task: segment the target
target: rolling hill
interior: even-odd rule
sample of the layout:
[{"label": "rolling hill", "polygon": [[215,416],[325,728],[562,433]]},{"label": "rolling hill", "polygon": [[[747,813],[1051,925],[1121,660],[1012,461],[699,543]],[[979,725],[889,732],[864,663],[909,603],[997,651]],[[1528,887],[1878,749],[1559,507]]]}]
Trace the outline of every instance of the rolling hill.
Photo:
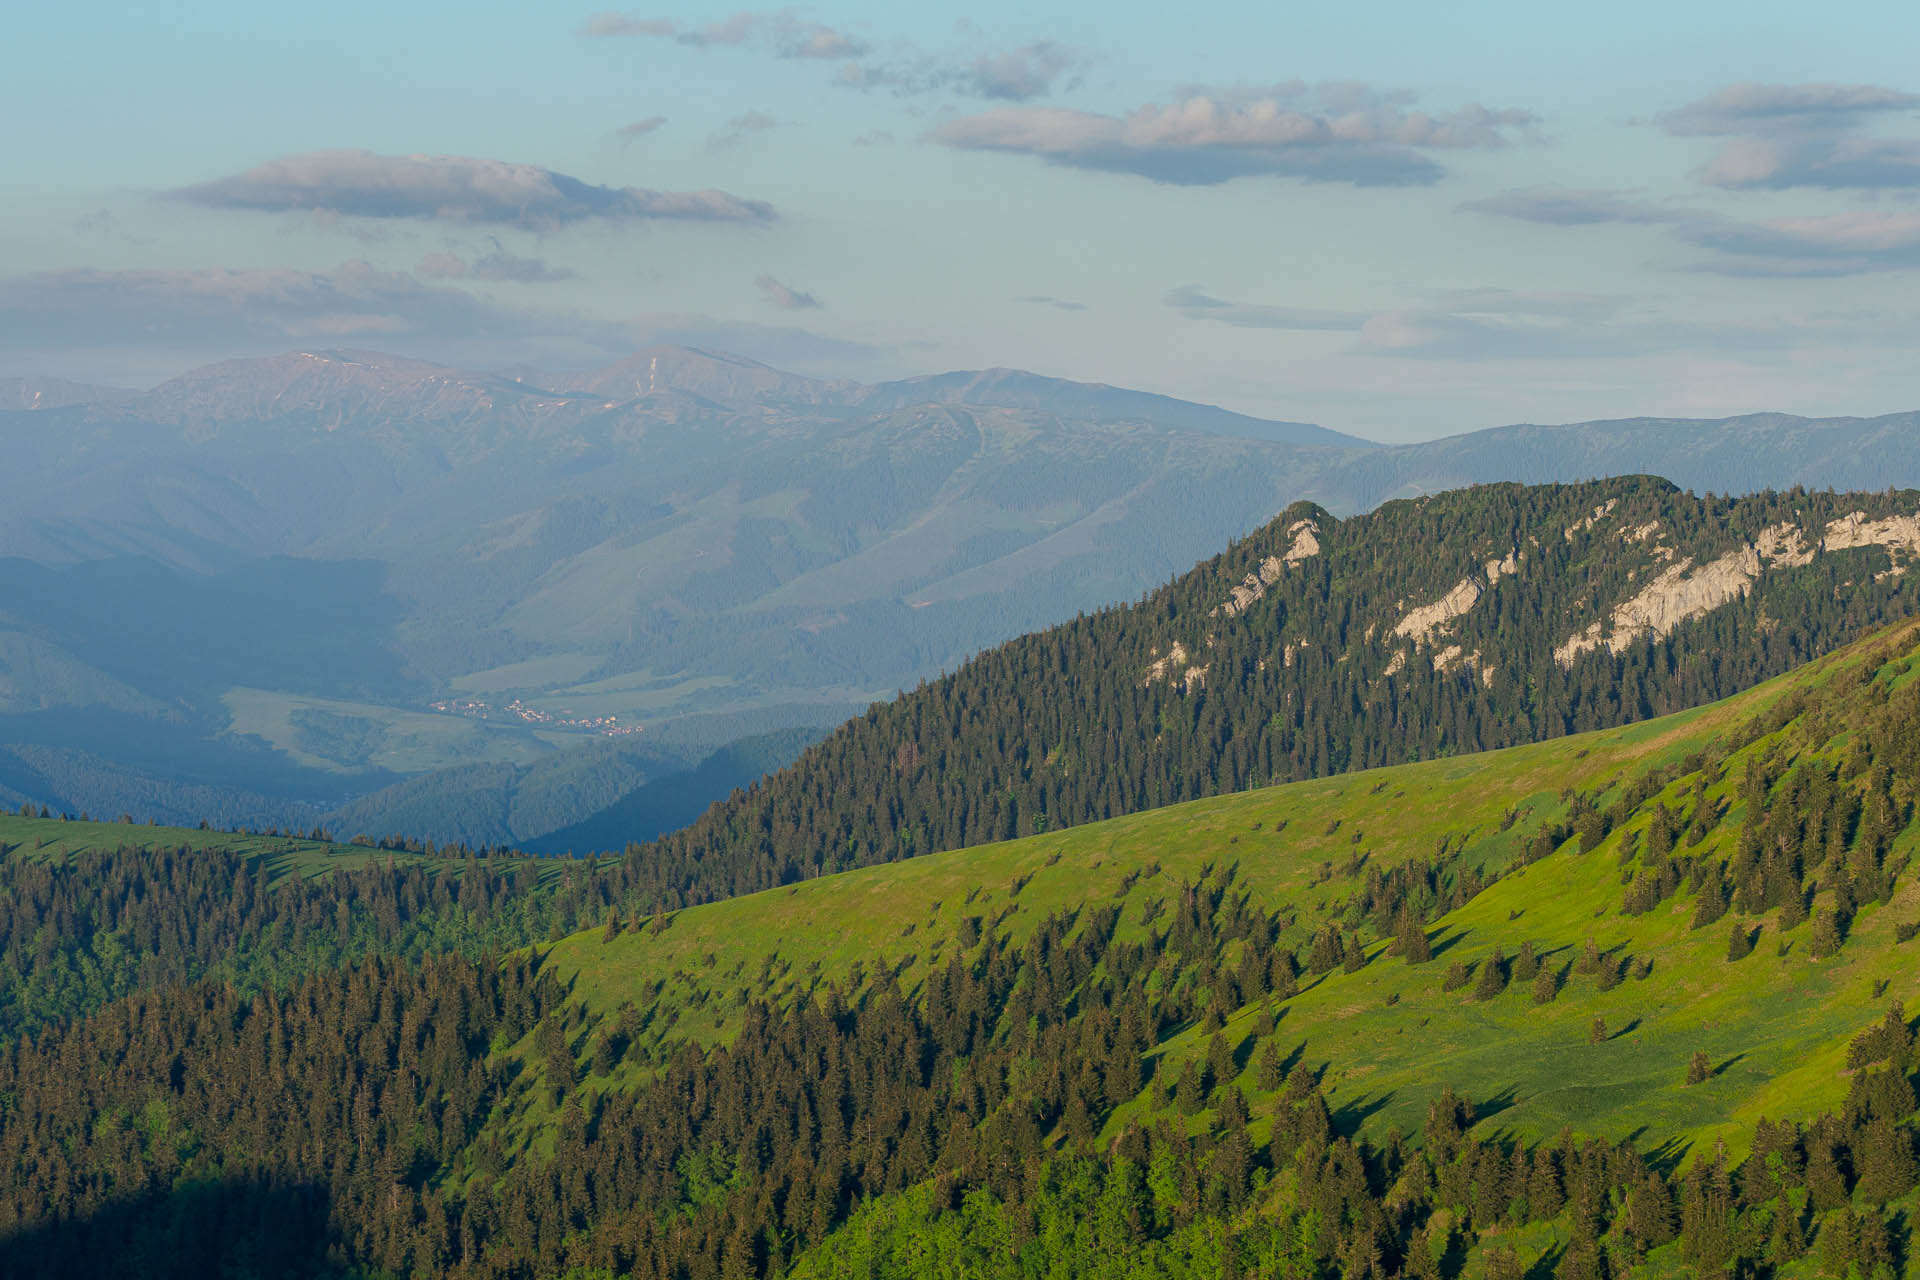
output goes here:
[{"label": "rolling hill", "polygon": [[1051,829],[1278,781],[1521,743],[1644,718],[1722,697],[1916,611],[1908,565],[1920,542],[1920,494],[1789,493],[1709,500],[1644,476],[1577,486],[1490,486],[1390,505],[1344,522],[1305,504],[1137,604],[1110,609],[1010,643],[849,723],[778,774],[626,860],[634,889],[674,904],[728,896],[828,872]]},{"label": "rolling hill", "polygon": [[[1618,474],[1659,473],[1696,492],[1920,484],[1911,418],[1664,420],[1505,428],[1392,449],[1310,424],[1267,420],[1137,391],[1004,369],[947,373],[871,386],[805,378],[722,353],[658,346],[599,370],[475,372],[367,351],[312,349],[200,368],[140,394],[22,380],[0,394],[0,585],[0,744],[73,753],[53,789],[16,768],[0,784],[64,810],[112,808],[143,795],[143,816],[309,824],[350,814],[368,830],[479,842],[548,837],[489,800],[486,818],[434,826],[473,790],[473,769],[524,770],[548,754],[584,753],[558,769],[585,768],[611,728],[668,737],[685,788],[724,724],[738,737],[840,721],[1006,640],[1149,592],[1301,498],[1344,517],[1395,499],[1485,481],[1567,482]],[[210,795],[239,752],[252,757],[231,795]],[[556,822],[583,823],[604,807],[595,794]],[[661,783],[660,767],[629,779],[629,789]]]},{"label": "rolling hill", "polygon": [[[46,1033],[0,1064],[0,1148],[12,1161],[0,1245],[18,1265],[123,1264],[186,1214],[200,1225],[182,1259],[292,1271],[354,1264],[416,1274],[919,1275],[933,1264],[977,1275],[1555,1274],[1898,1273],[1915,1207],[1915,942],[1920,633],[1906,623],[1722,702],[1643,723],[1509,749],[1278,786],[606,925],[500,960],[359,965],[251,996],[217,984],[138,996]],[[33,1215],[53,1185],[77,1186],[67,1218]]]}]

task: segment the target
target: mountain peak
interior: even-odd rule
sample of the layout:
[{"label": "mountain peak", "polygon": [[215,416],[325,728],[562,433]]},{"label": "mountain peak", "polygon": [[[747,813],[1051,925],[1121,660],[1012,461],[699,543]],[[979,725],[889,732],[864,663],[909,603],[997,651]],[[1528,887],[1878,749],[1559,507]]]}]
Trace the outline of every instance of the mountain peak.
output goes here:
[{"label": "mountain peak", "polygon": [[1002,366],[979,370],[960,370],[878,384],[865,390],[855,403],[872,411],[926,403],[951,403],[1030,410],[1095,421],[1146,422],[1161,426],[1289,444],[1348,449],[1378,449],[1378,444],[1312,424],[1255,418],[1215,406],[1098,383],[1077,382]]},{"label": "mountain peak", "polygon": [[596,370],[570,373],[515,369],[516,380],[536,383],[557,391],[585,392],[610,400],[627,400],[669,391],[685,393],[726,404],[781,402],[814,405],[840,402],[859,386],[847,381],[822,381],[780,370],[743,356],[696,347],[665,344],[643,348],[612,364]]}]

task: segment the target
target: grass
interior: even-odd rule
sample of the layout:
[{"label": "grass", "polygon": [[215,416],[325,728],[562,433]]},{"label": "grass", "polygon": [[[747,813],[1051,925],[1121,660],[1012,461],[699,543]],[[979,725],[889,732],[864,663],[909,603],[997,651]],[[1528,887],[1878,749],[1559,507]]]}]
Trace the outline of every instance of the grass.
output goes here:
[{"label": "grass", "polygon": [[[341,869],[355,869],[369,865],[422,865],[459,868],[460,863],[426,855],[346,843],[284,836],[243,834],[149,824],[32,818],[0,813],[0,857],[46,862],[62,862],[88,852],[111,852],[122,849],[174,849],[235,854],[247,859],[254,870],[267,872],[275,882],[292,875],[310,879]],[[553,860],[540,863],[544,881],[559,876],[564,863]]]},{"label": "grass", "polygon": [[[462,716],[264,690],[235,687],[223,695],[234,733],[260,737],[303,766],[346,774],[378,769],[402,775],[473,763],[529,763],[547,756],[551,749],[524,725],[487,723]],[[576,734],[567,741],[587,740]]]},{"label": "grass", "polygon": [[[1782,937],[1769,917],[1754,954],[1734,964],[1724,959],[1731,918],[1696,931],[1687,890],[1642,917],[1624,914],[1619,841],[1645,824],[1646,809],[1589,854],[1568,846],[1500,879],[1432,928],[1436,960],[1417,967],[1385,956],[1378,940],[1364,969],[1327,975],[1278,1007],[1277,1049],[1326,1073],[1329,1100],[1344,1123],[1378,1134],[1393,1125],[1415,1132],[1441,1085],[1455,1086],[1479,1106],[1482,1131],[1539,1139],[1565,1128],[1629,1140],[1673,1157],[1724,1138],[1735,1151],[1755,1118],[1809,1118],[1843,1099],[1845,1042],[1898,998],[1920,1005],[1920,942],[1896,944],[1895,925],[1920,917],[1920,883],[1904,877],[1893,903],[1863,912],[1838,958],[1811,960],[1806,923]],[[1364,869],[1428,858],[1444,847],[1457,865],[1506,870],[1536,832],[1561,822],[1570,792],[1601,796],[1649,770],[1719,751],[1759,714],[1797,691],[1819,692],[1837,671],[1903,659],[1881,673],[1883,685],[1911,678],[1915,629],[1908,627],[1711,706],[1628,727],[1490,753],[1414,764],[1225,796],[1044,835],[838,875],[696,908],[606,941],[599,929],[563,939],[545,953],[590,1023],[630,1002],[654,1012],[642,1047],[725,1041],[748,998],[798,999],[825,979],[856,984],[894,973],[908,990],[959,950],[969,917],[1019,936],[1046,915],[1108,901],[1123,903],[1122,931],[1139,930],[1182,883],[1229,864],[1257,903],[1292,920],[1282,944],[1296,946],[1340,911]],[[1590,937],[1618,963],[1651,962],[1651,971],[1604,990],[1594,978],[1568,974],[1556,1000],[1539,1006],[1522,983],[1491,1000],[1440,990],[1446,967],[1532,942],[1557,971],[1567,969]],[[1734,753],[1708,794],[1730,806],[1699,852],[1725,852],[1739,833],[1741,757],[1779,736]],[[1207,1038],[1193,1027],[1157,1046],[1161,1078],[1170,1079]],[[1228,1021],[1246,1063],[1258,1010],[1248,1007]],[[1687,1063],[1704,1050],[1715,1068],[1705,1083],[1686,1085]],[[1654,800],[1677,804],[1693,784],[1683,777]],[[1114,1117],[1115,1126],[1149,1109],[1145,1093]],[[1608,1029],[1603,1043],[1587,1042],[1596,1016]]]}]

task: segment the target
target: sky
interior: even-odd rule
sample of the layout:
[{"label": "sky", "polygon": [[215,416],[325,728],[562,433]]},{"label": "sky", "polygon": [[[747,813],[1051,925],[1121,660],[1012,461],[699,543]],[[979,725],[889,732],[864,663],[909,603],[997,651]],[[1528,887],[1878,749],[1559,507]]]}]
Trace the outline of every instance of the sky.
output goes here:
[{"label": "sky", "polygon": [[218,359],[315,347],[375,348],[479,369],[595,367],[657,341],[721,348],[805,374],[871,380],[994,365],[1139,388],[1397,442],[1520,421],[1779,412],[1868,415],[1920,408],[1920,71],[1920,10],[1909,4],[1212,4],[1179,11],[1143,3],[608,7],[490,3],[302,6],[177,2],[30,7],[10,17],[12,55],[0,92],[9,193],[0,204],[0,371],[144,387]]}]

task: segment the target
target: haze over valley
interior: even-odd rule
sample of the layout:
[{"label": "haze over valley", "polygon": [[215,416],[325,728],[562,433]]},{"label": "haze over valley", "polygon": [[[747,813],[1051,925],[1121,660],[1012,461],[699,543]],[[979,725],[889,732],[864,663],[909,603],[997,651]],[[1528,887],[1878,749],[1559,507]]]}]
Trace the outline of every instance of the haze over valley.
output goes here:
[{"label": "haze over valley", "polygon": [[66,388],[0,416],[14,466],[0,483],[7,620],[0,781],[11,804],[26,798],[70,811],[337,829],[528,846],[669,775],[700,791],[672,811],[687,815],[757,775],[700,763],[732,742],[763,768],[848,717],[1007,638],[1141,595],[1304,497],[1341,514],[1474,482],[1567,480],[1651,471],[1701,491],[1920,484],[1920,436],[1914,418],[1658,420],[1494,430],[1393,448],[1305,423],[1266,421],[1144,393],[998,370],[877,384],[811,380],[717,352],[657,347],[597,371],[474,373],[366,351],[310,350],[211,365],[136,396]]},{"label": "haze over valley", "polygon": [[814,2],[776,8],[204,3],[10,12],[0,233],[0,1280],[1920,1280],[1920,150],[1920,17],[1911,4],[1347,6]]}]

